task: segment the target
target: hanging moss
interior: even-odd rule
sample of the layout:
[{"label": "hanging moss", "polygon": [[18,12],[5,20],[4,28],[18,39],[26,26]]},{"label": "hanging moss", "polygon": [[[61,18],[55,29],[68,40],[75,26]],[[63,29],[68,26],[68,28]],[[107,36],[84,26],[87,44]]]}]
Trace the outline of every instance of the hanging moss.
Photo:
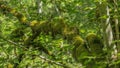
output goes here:
[{"label": "hanging moss", "polygon": [[73,40],[73,44],[74,46],[72,55],[75,60],[84,64],[86,61],[87,60],[89,59],[86,57],[90,56],[90,53],[86,47],[85,41],[78,35],[74,37]]},{"label": "hanging moss", "polygon": [[90,49],[93,54],[98,54],[98,55],[103,53],[103,46],[104,48],[103,43],[101,39],[101,38],[94,33],[89,33],[86,37],[87,45],[88,45]]}]

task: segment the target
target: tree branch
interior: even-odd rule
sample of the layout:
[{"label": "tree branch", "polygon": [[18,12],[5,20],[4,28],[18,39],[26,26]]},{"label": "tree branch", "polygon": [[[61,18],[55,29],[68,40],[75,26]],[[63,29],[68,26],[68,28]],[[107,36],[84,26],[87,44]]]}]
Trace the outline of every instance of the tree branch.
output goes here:
[{"label": "tree branch", "polygon": [[39,56],[39,58],[40,58],[50,63],[51,63],[61,66],[65,68],[72,68],[67,65],[62,63],[61,63],[48,59],[43,56]]},{"label": "tree branch", "polygon": [[[37,56],[46,61],[50,63],[51,63],[61,66],[65,68],[71,68],[65,64],[54,61],[46,58],[44,56],[36,55]],[[11,44],[16,45],[20,45],[18,46],[27,50],[29,49],[24,47],[24,46],[17,43],[13,41],[5,39],[4,37],[0,36],[0,40],[1,39]],[[31,52],[33,51],[32,49]]]}]

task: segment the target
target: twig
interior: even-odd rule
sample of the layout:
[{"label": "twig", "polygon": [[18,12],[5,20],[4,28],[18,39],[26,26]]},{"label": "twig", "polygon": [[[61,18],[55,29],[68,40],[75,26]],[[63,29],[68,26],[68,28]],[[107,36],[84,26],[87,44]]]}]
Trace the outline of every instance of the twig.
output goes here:
[{"label": "twig", "polygon": [[[0,36],[0,39],[4,39],[3,40],[8,42],[9,43],[13,44],[14,45],[18,45],[22,48],[25,48],[23,46],[17,43],[10,40],[5,39],[4,37]],[[27,49],[26,47],[25,49]]]},{"label": "twig", "polygon": [[39,56],[40,58],[50,63],[51,63],[61,66],[65,68],[70,68],[68,65],[64,64],[54,61],[48,59],[43,56]]}]

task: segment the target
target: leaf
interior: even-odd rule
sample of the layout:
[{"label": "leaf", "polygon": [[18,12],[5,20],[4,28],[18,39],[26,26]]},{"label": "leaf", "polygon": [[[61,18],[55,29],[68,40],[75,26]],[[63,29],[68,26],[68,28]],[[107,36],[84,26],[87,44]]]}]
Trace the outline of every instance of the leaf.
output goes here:
[{"label": "leaf", "polygon": [[85,33],[85,30],[83,29],[80,30],[81,33]]}]

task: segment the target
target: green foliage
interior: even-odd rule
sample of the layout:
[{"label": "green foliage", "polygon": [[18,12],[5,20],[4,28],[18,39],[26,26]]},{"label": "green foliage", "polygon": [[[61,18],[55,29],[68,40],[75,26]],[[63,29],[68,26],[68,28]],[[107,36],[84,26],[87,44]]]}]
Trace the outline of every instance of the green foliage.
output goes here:
[{"label": "green foliage", "polygon": [[[35,68],[106,68],[108,64],[108,66],[110,66],[118,64],[119,66],[120,60],[108,62],[108,57],[110,57],[109,55],[105,53],[103,49],[104,49],[105,46],[103,45],[104,41],[102,41],[101,32],[101,23],[97,22],[96,20],[100,10],[97,9],[96,4],[100,1],[98,0],[91,0],[87,1],[83,0],[40,0],[42,4],[41,8],[38,6],[39,0],[0,0],[0,61],[0,68],[11,68],[15,67],[22,68],[26,67]],[[100,18],[106,19],[108,17],[105,15]],[[38,10],[41,10],[41,13],[38,12]],[[95,35],[98,34],[100,35]]]}]

